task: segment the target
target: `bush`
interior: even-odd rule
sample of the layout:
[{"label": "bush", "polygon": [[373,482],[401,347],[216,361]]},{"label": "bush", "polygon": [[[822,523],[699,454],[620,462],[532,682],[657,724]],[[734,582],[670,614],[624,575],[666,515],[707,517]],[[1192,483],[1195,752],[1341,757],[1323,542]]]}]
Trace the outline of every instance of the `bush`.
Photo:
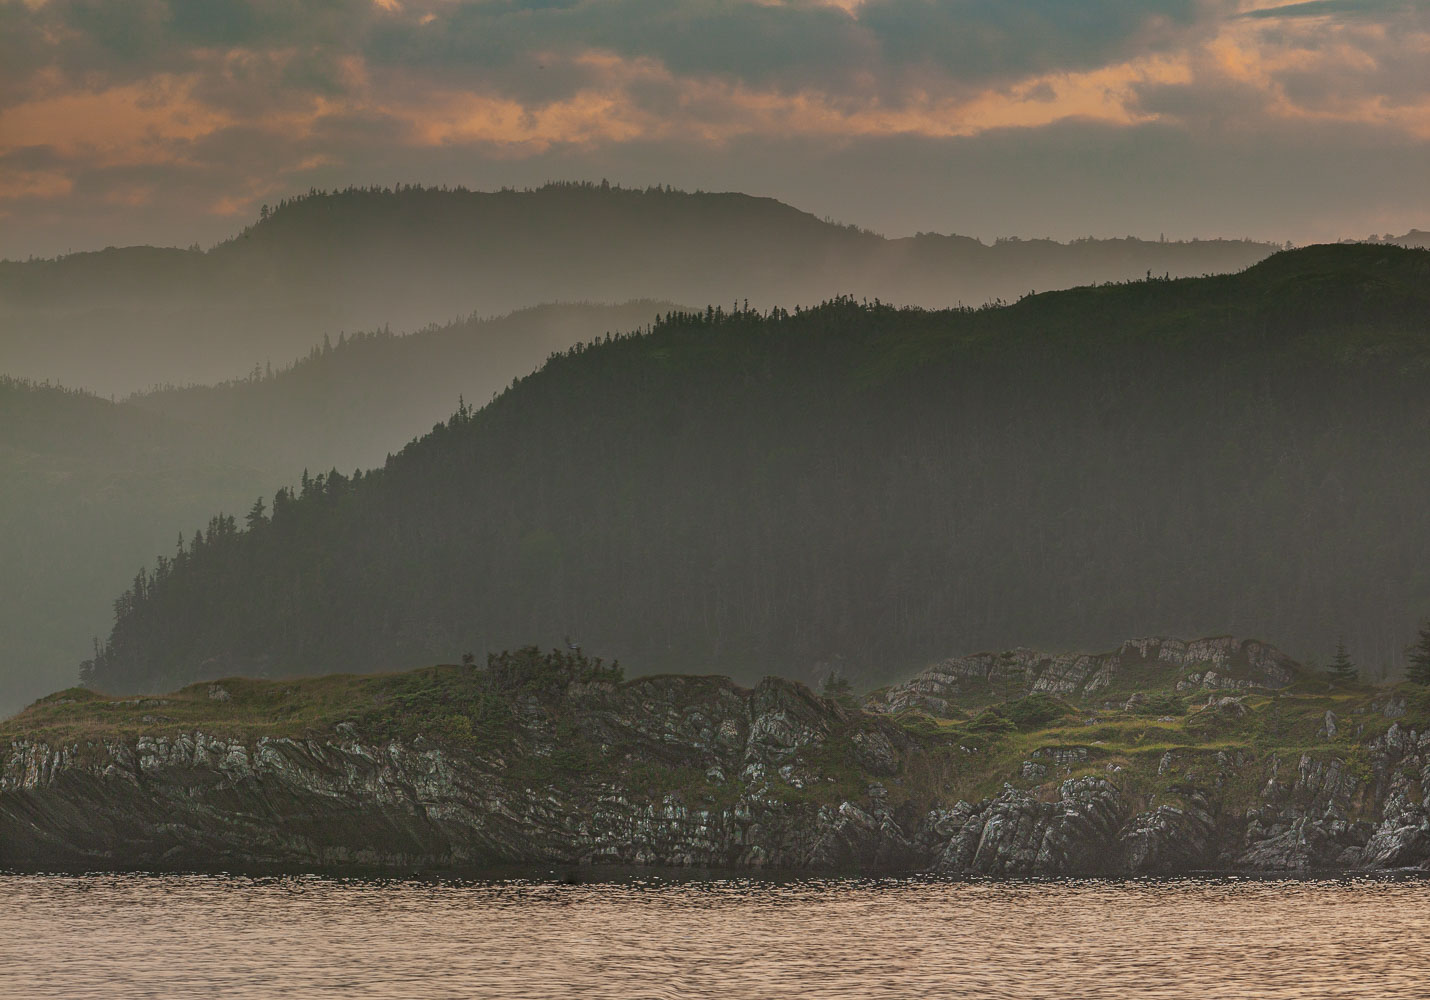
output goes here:
[{"label": "bush", "polygon": [[1037,693],[1008,703],[1002,706],[1002,712],[1017,729],[1026,731],[1043,728],[1070,713],[1072,709],[1065,703],[1058,699],[1043,693]]},{"label": "bush", "polygon": [[968,731],[982,733],[1006,733],[1016,731],[1017,726],[997,710],[989,708],[985,710],[968,723]]},{"label": "bush", "polygon": [[465,747],[472,745],[474,733],[472,721],[468,716],[460,714],[450,714],[440,718],[433,727],[433,736],[442,742]]},{"label": "bush", "polygon": [[623,671],[617,660],[607,666],[601,658],[590,659],[578,650],[569,652],[559,650],[543,653],[536,645],[488,655],[488,674],[494,687],[499,690],[556,693],[573,682],[591,683],[596,682],[619,683],[623,680]]},{"label": "bush", "polygon": [[1186,702],[1182,697],[1168,693],[1150,695],[1133,707],[1133,711],[1139,715],[1162,716],[1185,716],[1188,710]]}]

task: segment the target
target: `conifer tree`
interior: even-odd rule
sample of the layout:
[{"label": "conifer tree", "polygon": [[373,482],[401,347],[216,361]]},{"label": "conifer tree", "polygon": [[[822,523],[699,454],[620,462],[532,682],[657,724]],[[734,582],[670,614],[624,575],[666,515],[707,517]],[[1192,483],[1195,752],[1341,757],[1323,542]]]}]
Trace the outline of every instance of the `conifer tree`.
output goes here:
[{"label": "conifer tree", "polygon": [[260,496],[254,503],[246,516],[246,522],[249,529],[253,530],[266,523],[267,519],[265,511],[265,502]]},{"label": "conifer tree", "polygon": [[1013,701],[1013,693],[1016,689],[1018,697],[1022,697],[1027,693],[1024,689],[1026,674],[1025,670],[1012,651],[1005,651],[998,656],[998,669],[1002,679],[1004,702]]},{"label": "conifer tree", "polygon": [[1348,654],[1343,638],[1338,641],[1336,652],[1329,669],[1332,680],[1338,684],[1348,684],[1355,683],[1359,677],[1359,670],[1355,666]]},{"label": "conifer tree", "polygon": [[1411,648],[1409,658],[1408,679],[1415,683],[1423,685],[1430,685],[1430,620],[1426,620],[1421,626],[1418,632],[1418,642]]}]

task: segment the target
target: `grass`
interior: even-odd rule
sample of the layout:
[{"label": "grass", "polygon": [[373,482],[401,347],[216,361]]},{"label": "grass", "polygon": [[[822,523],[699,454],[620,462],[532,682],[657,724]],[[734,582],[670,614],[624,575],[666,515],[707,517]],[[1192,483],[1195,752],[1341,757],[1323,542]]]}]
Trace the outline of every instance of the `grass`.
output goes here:
[{"label": "grass", "polygon": [[[907,732],[949,763],[945,797],[974,800],[999,793],[1006,782],[1048,796],[1062,780],[1092,774],[1108,777],[1134,797],[1160,804],[1178,802],[1190,789],[1219,778],[1218,797],[1231,808],[1251,803],[1264,780],[1261,769],[1274,753],[1294,767],[1301,755],[1345,761],[1354,774],[1367,771],[1365,747],[1397,721],[1404,728],[1423,730],[1430,724],[1430,691],[1407,684],[1376,688],[1364,684],[1340,689],[1313,679],[1279,692],[1220,691],[1215,696],[1234,695],[1244,703],[1245,713],[1205,706],[1207,691],[1186,698],[1185,715],[1149,716],[1142,705],[1131,710],[1067,706],[1067,713],[1046,725],[1020,729],[1009,721],[1017,712],[995,705],[966,721],[938,719],[909,712],[897,719]],[[1404,696],[1408,714],[1392,721],[1371,706],[1389,695]],[[1035,751],[1060,748],[1085,748],[1088,759],[1058,765]],[[1043,763],[1047,769],[1039,776],[1023,778],[1022,764],[1028,761]],[[1329,740],[1323,732],[1327,710],[1335,713],[1338,732]],[[1159,776],[1159,765],[1170,751],[1175,765]],[[1230,763],[1222,767],[1218,754]],[[1196,778],[1185,777],[1190,767]]]}]

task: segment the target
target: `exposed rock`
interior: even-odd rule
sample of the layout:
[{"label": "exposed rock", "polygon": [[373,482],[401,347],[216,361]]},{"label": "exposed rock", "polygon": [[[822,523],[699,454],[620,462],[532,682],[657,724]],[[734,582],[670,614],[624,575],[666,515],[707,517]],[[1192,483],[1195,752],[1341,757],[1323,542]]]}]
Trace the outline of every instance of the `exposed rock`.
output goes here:
[{"label": "exposed rock", "polygon": [[[1162,637],[1130,640],[1110,652],[1054,654],[1021,647],[1000,653],[984,652],[944,660],[869,700],[869,707],[886,712],[918,710],[939,716],[953,716],[957,699],[980,691],[997,690],[1014,674],[1019,684],[1031,691],[1085,698],[1117,685],[1133,671],[1165,670],[1178,690],[1280,688],[1290,683],[1301,670],[1299,665],[1274,647],[1254,639],[1215,637],[1188,641]],[[1123,707],[1131,711],[1136,696]]]},{"label": "exposed rock", "polygon": [[1204,797],[1195,793],[1182,806],[1162,805],[1150,811],[1136,815],[1119,833],[1118,844],[1121,871],[1134,874],[1169,874],[1210,867],[1214,853],[1213,846],[1218,826]]},{"label": "exposed rock", "polygon": [[[770,679],[747,691],[724,679],[668,677],[576,685],[542,698],[518,692],[509,705],[519,723],[502,745],[452,746],[435,733],[383,740],[341,721],[324,735],[249,738],[174,728],[55,746],[38,739],[16,739],[0,762],[0,868],[192,868],[437,870],[517,863],[688,865],[877,870],[921,869],[987,875],[1162,874],[1210,869],[1289,871],[1430,867],[1430,736],[1394,721],[1383,734],[1351,749],[1325,747],[1284,757],[1241,746],[1159,746],[1140,761],[1113,747],[1040,745],[1006,775],[1023,783],[976,802],[953,801],[960,769],[980,770],[993,758],[987,746],[926,745],[885,717],[848,710],[794,683]],[[1209,712],[1245,713],[1242,700],[1215,696]],[[1328,714],[1325,725],[1346,738],[1347,721]],[[580,746],[592,760],[554,764]]]},{"label": "exposed rock", "polygon": [[1243,698],[1228,696],[1209,696],[1204,711],[1209,710],[1237,717],[1245,716],[1248,711]]},{"label": "exposed rock", "polygon": [[1016,874],[1087,874],[1116,870],[1110,846],[1115,840],[1124,811],[1118,789],[1104,778],[1089,777],[1064,781],[1058,788],[1058,800],[1043,803],[1028,793],[1007,786],[1002,794],[973,808],[954,833],[936,863],[936,870],[947,873]]},{"label": "exposed rock", "polygon": [[208,697],[212,700],[223,702],[231,701],[231,695],[227,690],[217,683],[209,684],[208,693]]},{"label": "exposed rock", "polygon": [[1380,713],[1384,718],[1392,720],[1404,717],[1408,710],[1406,698],[1402,695],[1391,694],[1373,701],[1370,706],[1371,710]]},{"label": "exposed rock", "polygon": [[1327,709],[1324,719],[1324,723],[1317,733],[1317,738],[1327,742],[1334,741],[1338,732],[1337,721],[1337,717],[1333,711]]},{"label": "exposed rock", "polygon": [[1289,786],[1277,779],[1281,761],[1276,760],[1263,794],[1263,804],[1247,810],[1243,843],[1235,861],[1238,867],[1266,870],[1297,870],[1357,867],[1361,860],[1361,850],[1372,831],[1368,823],[1351,821],[1352,803],[1359,789],[1359,782],[1340,759],[1323,760],[1301,755],[1295,778]]}]

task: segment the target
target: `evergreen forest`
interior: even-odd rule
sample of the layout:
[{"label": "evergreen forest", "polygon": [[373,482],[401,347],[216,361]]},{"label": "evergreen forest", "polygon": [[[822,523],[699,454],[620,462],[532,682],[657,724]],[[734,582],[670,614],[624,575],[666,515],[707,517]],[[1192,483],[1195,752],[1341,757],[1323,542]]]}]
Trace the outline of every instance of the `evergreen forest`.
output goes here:
[{"label": "evergreen forest", "polygon": [[670,311],[654,327],[565,349],[482,408],[468,405],[369,473],[309,472],[295,485],[215,516],[172,553],[142,571],[116,603],[113,630],[82,669],[85,682],[108,691],[167,690],[204,677],[386,670],[568,639],[635,672],[687,671],[808,676],[831,669],[871,687],[944,655],[1017,644],[1103,649],[1130,635],[1235,633],[1265,637],[1298,656],[1325,659],[1341,640],[1367,680],[1404,668],[1403,651],[1430,607],[1430,392],[1430,251],[1347,244],[1279,253],[1235,276],[1130,281],[1028,296],[1008,306],[926,310],[840,297],[810,309]]}]

